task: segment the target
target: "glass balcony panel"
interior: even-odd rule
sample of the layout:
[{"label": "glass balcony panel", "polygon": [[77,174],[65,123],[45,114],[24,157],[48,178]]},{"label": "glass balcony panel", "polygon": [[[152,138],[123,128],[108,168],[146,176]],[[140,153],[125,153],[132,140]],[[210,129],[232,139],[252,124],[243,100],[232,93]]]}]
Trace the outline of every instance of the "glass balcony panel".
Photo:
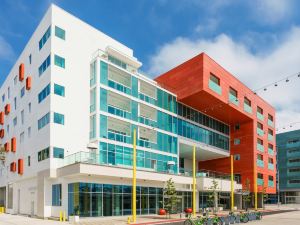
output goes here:
[{"label": "glass balcony panel", "polygon": [[268,139],[269,141],[273,141],[273,135],[269,134],[268,135]]},{"label": "glass balcony panel", "polygon": [[259,159],[257,159],[257,166],[262,167],[263,169],[264,165],[264,161]]},{"label": "glass balcony panel", "polygon": [[262,186],[264,182],[263,179],[259,178],[257,178],[257,185],[258,185]]},{"label": "glass balcony panel", "polygon": [[272,127],[274,127],[274,122],[269,119],[268,120],[268,125]]},{"label": "glass balcony panel", "polygon": [[248,113],[252,114],[252,107],[244,103],[244,111],[248,112]]},{"label": "glass balcony panel", "polygon": [[274,155],[274,153],[273,149],[268,148],[268,154],[270,155]]},{"label": "glass balcony panel", "polygon": [[236,96],[235,96],[230,93],[229,94],[229,101],[237,106],[239,105],[239,101]]},{"label": "glass balcony panel", "polygon": [[264,117],[261,113],[257,112],[257,118],[261,120],[262,121],[264,121]]},{"label": "glass balcony panel", "polygon": [[262,152],[264,152],[264,146],[258,143],[257,144],[257,149]]},{"label": "glass balcony panel", "polygon": [[219,85],[214,82],[210,80],[209,81],[209,88],[220,95],[222,94],[222,89]]},{"label": "glass balcony panel", "polygon": [[268,169],[270,170],[274,170],[274,164],[270,163],[268,163]]},{"label": "glass balcony panel", "polygon": [[257,129],[257,134],[260,136],[264,136],[264,131],[262,129],[258,128]]},{"label": "glass balcony panel", "polygon": [[270,187],[274,187],[274,181],[268,180],[268,186]]}]

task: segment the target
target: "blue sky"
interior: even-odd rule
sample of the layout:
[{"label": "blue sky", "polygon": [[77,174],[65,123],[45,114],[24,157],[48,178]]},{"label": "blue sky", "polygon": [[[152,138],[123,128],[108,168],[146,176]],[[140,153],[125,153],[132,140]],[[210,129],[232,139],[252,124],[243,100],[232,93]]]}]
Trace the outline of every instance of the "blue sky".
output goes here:
[{"label": "blue sky", "polygon": [[[203,51],[207,53],[228,70],[252,88],[256,89],[270,82],[300,71],[300,15],[297,10],[300,6],[300,1],[292,0],[251,0],[247,1],[227,0],[180,0],[176,1],[168,0],[158,0],[154,1],[146,0],[105,0],[57,0],[53,1],[27,0],[0,0],[0,85],[3,81],[49,6],[52,2],[133,49],[136,57],[144,64],[142,70],[148,72],[151,76],[155,76]],[[299,89],[299,81],[294,81],[289,87],[282,85],[282,89],[272,90],[260,94],[273,104],[278,110],[278,116],[283,126],[296,120],[300,121],[300,107],[294,105],[300,105],[300,97],[295,95]]]}]

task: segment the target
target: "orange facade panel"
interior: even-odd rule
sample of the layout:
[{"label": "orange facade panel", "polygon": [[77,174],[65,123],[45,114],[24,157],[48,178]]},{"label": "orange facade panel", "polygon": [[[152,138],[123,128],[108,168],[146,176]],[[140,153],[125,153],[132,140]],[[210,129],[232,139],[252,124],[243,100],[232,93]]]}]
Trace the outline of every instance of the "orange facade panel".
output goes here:
[{"label": "orange facade panel", "polygon": [[7,142],[4,144],[4,148],[6,152],[9,152],[10,150],[10,144],[11,143]]},{"label": "orange facade panel", "polygon": [[0,129],[0,138],[4,138],[5,133],[4,129]]},{"label": "orange facade panel", "polygon": [[4,123],[4,112],[0,112],[0,124],[3,125]]},{"label": "orange facade panel", "polygon": [[12,152],[16,152],[17,148],[16,143],[16,139],[14,136],[11,140],[11,150]]},{"label": "orange facade panel", "polygon": [[24,80],[25,72],[25,68],[24,63],[21,63],[19,66],[19,81],[23,81]]},{"label": "orange facade panel", "polygon": [[31,78],[32,80],[31,76],[28,76],[26,79],[26,90],[30,90],[31,88]]},{"label": "orange facade panel", "polygon": [[18,174],[22,175],[24,171],[24,164],[23,159],[18,159]]},{"label": "orange facade panel", "polygon": [[11,109],[10,104],[6,104],[5,109],[5,115],[8,115],[10,113]]},{"label": "orange facade panel", "polygon": [[16,162],[12,162],[10,165],[10,171],[12,172],[16,172]]}]

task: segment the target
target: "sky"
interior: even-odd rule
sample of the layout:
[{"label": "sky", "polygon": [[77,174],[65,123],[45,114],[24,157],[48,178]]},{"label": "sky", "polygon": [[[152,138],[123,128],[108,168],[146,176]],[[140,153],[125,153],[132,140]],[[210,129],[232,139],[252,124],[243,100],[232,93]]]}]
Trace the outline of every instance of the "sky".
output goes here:
[{"label": "sky", "polygon": [[[152,0],[51,0],[0,0],[0,85],[1,85],[49,6],[53,3],[124,44],[133,49],[135,55],[143,64],[142,70],[154,77],[162,73],[204,51],[226,69],[252,89],[256,90],[266,85],[300,72],[300,16],[299,11],[300,1],[294,0],[250,0],[246,1],[230,0]],[[287,82],[279,82],[277,87],[268,87],[266,91],[259,91],[258,94],[275,107],[277,111],[276,117],[278,132],[294,129],[300,129],[300,78],[294,78]]]}]

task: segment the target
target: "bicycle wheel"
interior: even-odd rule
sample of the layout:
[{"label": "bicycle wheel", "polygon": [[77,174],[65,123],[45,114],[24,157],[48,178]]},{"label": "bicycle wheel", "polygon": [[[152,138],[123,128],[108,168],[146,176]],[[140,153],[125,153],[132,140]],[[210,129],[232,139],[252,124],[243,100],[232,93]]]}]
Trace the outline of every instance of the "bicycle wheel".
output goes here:
[{"label": "bicycle wheel", "polygon": [[189,219],[188,219],[184,221],[184,225],[194,225],[194,223]]}]

